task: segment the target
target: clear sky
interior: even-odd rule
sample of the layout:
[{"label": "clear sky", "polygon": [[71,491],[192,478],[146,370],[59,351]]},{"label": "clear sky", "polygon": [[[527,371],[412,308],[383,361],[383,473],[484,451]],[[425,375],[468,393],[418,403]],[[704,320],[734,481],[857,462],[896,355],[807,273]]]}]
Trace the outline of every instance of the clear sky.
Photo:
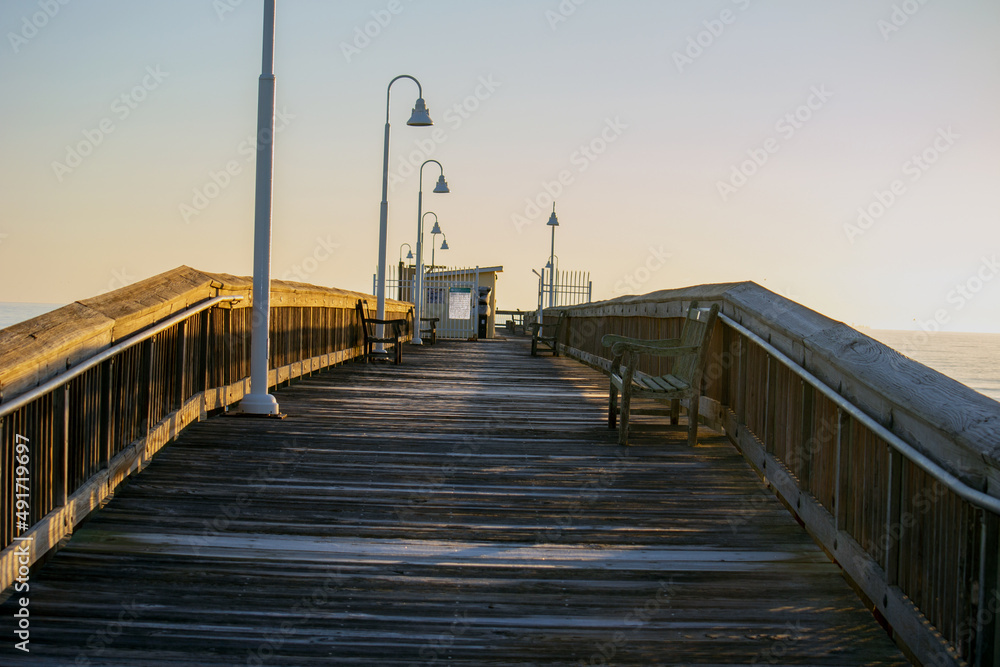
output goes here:
[{"label": "clear sky", "polygon": [[[418,182],[405,160],[440,159],[453,194],[430,195],[437,169],[426,168],[424,210],[437,212],[451,249],[437,255],[450,265],[504,265],[498,296],[499,308],[533,307],[537,282],[530,270],[548,259],[550,193],[555,193],[560,224],[555,241],[561,269],[590,271],[596,299],[702,283],[752,280],[830,316],[855,325],[907,329],[936,319],[946,331],[1000,331],[1000,4],[993,0],[382,0],[371,1],[278,0],[276,48],[277,104],[272,275],[369,292],[376,263],[386,85],[399,73],[419,78],[435,128],[406,127],[417,87],[404,79],[392,87],[388,258],[395,262],[402,242],[415,243]],[[0,4],[0,301],[70,302],[185,264],[207,271],[249,275],[252,266],[253,154],[264,0],[3,0]]]}]

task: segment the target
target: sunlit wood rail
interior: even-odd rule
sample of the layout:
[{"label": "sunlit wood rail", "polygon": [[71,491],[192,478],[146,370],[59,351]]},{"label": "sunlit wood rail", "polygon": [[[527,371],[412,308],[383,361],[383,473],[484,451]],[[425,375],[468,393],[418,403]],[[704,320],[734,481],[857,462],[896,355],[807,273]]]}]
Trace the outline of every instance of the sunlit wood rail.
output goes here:
[{"label": "sunlit wood rail", "polygon": [[[0,332],[0,591],[10,586],[23,562],[14,549],[28,545],[32,563],[65,537],[129,475],[143,468],[158,450],[191,423],[239,401],[248,389],[251,318],[250,279],[201,272],[182,267],[114,292],[72,304]],[[375,299],[355,292],[275,281],[272,286],[270,343],[271,387],[361,355],[362,345],[355,307],[359,299]],[[407,320],[406,341],[412,328],[411,304],[389,301],[386,317]],[[13,543],[16,536],[30,538],[19,546]]]},{"label": "sunlit wood rail", "polygon": [[[190,426],[139,475],[133,477],[31,579],[32,664],[198,665],[625,664],[712,664],[905,665],[904,658],[834,565],[768,490],[725,436],[702,428],[699,447],[686,446],[686,428],[650,418],[636,418],[631,447],[619,447],[606,424],[607,377],[569,358],[530,357],[527,340],[409,347],[401,367],[349,363],[295,382],[277,393],[286,420],[214,418]],[[0,645],[0,663],[10,664],[11,645]],[[14,601],[0,605],[0,618],[11,619]]]},{"label": "sunlit wood rail", "polygon": [[[608,368],[610,352],[600,344],[606,333],[645,338],[676,338],[689,302],[721,306],[701,400],[696,410],[704,421],[722,429],[822,545],[831,553],[903,644],[926,665],[1000,665],[1000,515],[1000,404],[903,356],[859,332],[751,283],[697,286],[547,311],[549,321],[564,313],[563,342],[566,353],[599,368]],[[669,361],[651,358],[642,370],[654,376],[669,372]]]}]

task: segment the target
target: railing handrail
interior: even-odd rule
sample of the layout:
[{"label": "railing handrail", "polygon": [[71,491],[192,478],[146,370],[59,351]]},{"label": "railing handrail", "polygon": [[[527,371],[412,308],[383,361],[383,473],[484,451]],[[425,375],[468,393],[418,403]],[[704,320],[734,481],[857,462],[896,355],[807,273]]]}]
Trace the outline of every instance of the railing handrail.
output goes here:
[{"label": "railing handrail", "polygon": [[1000,499],[973,488],[954,476],[928,457],[893,433],[775,347],[728,316],[719,313],[719,320],[736,330],[761,347],[790,370],[822,393],[839,407],[891,445],[897,451],[956,494],[973,505],[1000,515]]},{"label": "railing handrail", "polygon": [[119,353],[134,346],[187,319],[222,302],[238,302],[243,300],[244,296],[234,295],[224,295],[210,298],[163,320],[149,328],[128,337],[122,341],[75,365],[66,371],[8,402],[0,404],[0,418],[4,417],[77,377]]}]

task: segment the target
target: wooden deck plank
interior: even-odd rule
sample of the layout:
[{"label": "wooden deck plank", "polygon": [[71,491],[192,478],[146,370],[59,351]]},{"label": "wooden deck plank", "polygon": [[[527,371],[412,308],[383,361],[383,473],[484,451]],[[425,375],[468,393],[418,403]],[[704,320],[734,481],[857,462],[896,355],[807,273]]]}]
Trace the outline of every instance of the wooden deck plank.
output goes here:
[{"label": "wooden deck plank", "polygon": [[[663,419],[636,419],[634,446],[621,449],[605,422],[607,379],[568,358],[530,357],[525,342],[441,343],[433,347],[407,348],[402,366],[348,364],[281,390],[277,396],[287,420],[216,419],[193,425],[98,513],[31,580],[31,664],[293,664],[702,664],[907,665],[831,563],[759,481],[724,437],[702,430],[699,448],[685,446],[686,426],[668,427]],[[9,641],[0,647],[0,664],[18,657]],[[13,600],[0,609],[10,624]]]}]

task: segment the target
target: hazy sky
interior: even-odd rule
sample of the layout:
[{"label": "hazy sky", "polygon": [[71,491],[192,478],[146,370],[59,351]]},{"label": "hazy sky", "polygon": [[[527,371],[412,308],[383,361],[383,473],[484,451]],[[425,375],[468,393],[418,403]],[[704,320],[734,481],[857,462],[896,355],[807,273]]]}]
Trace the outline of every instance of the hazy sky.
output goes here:
[{"label": "hazy sky", "polygon": [[[436,167],[425,169],[425,210],[437,212],[451,249],[437,254],[439,264],[505,266],[497,292],[499,308],[533,307],[537,282],[530,270],[548,259],[550,193],[557,197],[556,253],[563,269],[591,271],[596,299],[702,283],[752,280],[838,320],[881,328],[908,328],[937,319],[945,330],[1000,331],[1000,4],[993,0],[394,0],[358,1],[278,0],[276,49],[277,111],[272,275],[369,292],[376,263],[386,85],[399,73],[419,78],[435,128],[406,127],[417,87],[404,79],[392,87],[388,258],[395,263],[401,243],[416,241],[417,179],[406,160],[440,159],[453,194],[433,195]],[[0,4],[0,196],[0,301],[70,302],[185,264],[209,272],[251,273],[254,153],[263,0],[3,0]]]}]

